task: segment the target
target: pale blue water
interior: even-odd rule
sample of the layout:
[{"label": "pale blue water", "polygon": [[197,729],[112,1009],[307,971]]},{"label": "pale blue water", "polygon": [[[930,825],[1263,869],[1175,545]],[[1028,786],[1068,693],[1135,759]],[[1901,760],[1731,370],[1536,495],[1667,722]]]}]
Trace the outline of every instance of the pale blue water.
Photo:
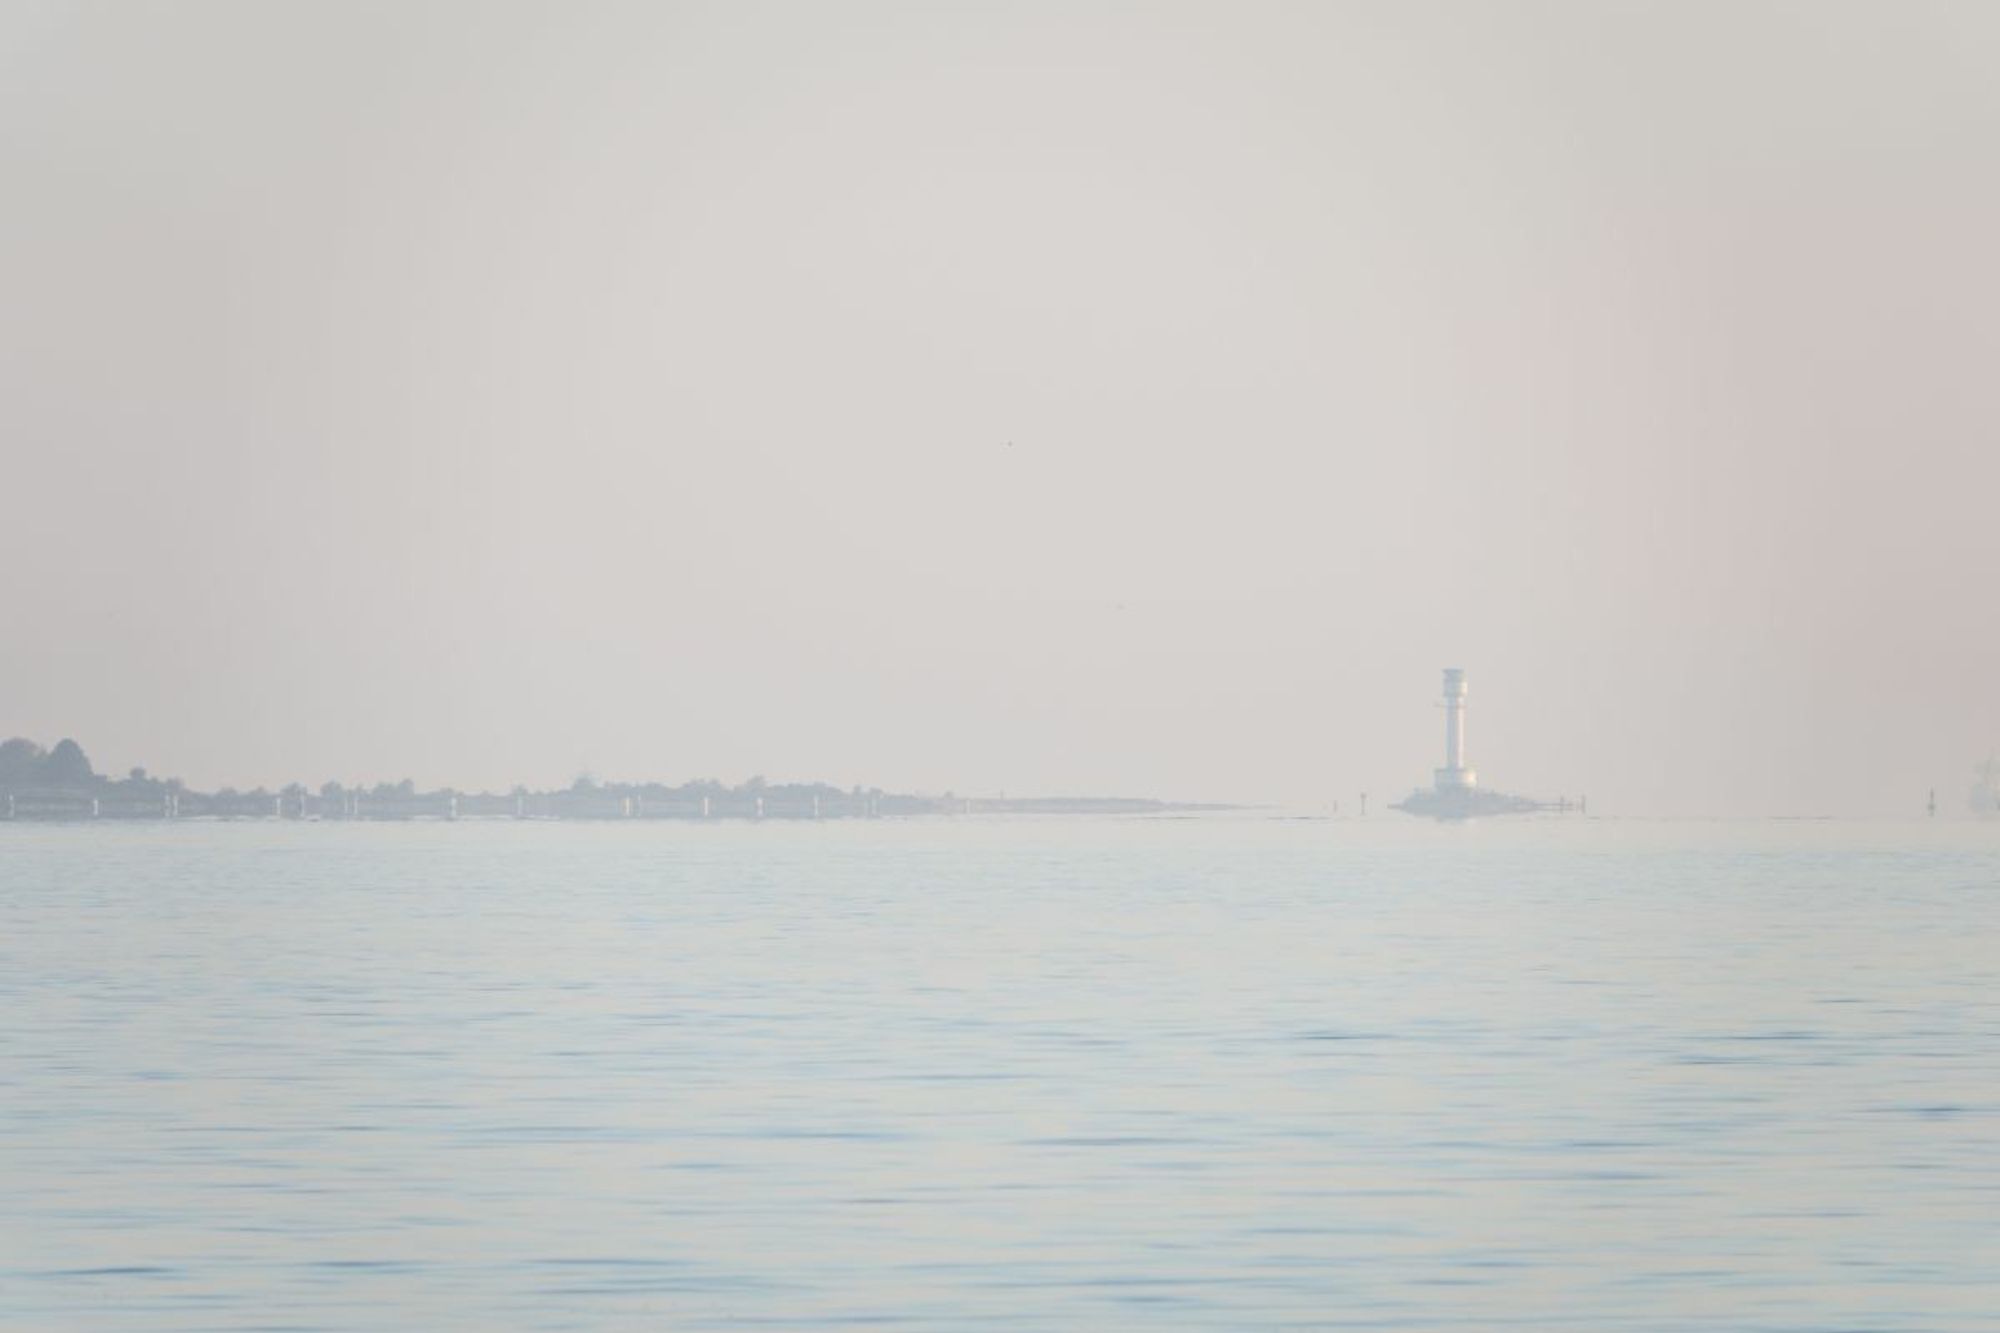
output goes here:
[{"label": "pale blue water", "polygon": [[943,1328],[1980,1330],[2000,1324],[2000,826],[1546,822],[1439,828],[1389,818],[1360,821],[958,821],[812,825],[0,826],[0,1327],[37,1330]]}]

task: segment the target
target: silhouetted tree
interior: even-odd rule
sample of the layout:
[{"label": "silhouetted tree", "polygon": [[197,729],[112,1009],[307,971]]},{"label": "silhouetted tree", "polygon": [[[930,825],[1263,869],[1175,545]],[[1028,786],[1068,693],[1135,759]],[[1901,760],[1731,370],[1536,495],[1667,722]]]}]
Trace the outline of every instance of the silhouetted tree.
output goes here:
[{"label": "silhouetted tree", "polygon": [[16,737],[0,743],[0,786],[24,786],[39,782],[42,776],[42,765],[46,756],[41,746],[27,739]]},{"label": "silhouetted tree", "polygon": [[87,786],[93,781],[94,774],[90,764],[82,749],[74,740],[65,738],[56,745],[43,764],[45,779],[56,786]]}]

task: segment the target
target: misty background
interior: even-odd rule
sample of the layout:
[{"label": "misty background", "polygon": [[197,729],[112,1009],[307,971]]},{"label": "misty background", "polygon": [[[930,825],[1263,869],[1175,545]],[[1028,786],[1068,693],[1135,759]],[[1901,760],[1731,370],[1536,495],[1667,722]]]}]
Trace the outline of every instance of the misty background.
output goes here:
[{"label": "misty background", "polygon": [[1439,667],[1470,672],[1469,754],[1486,784],[1624,813],[1918,813],[1931,785],[1949,812],[2000,735],[1994,510],[2000,446],[2000,7],[1978,3],[909,5],[48,3],[0,3],[0,530],[0,735],[77,736],[101,770],[140,764],[205,785],[400,779],[464,786],[751,774],[908,788],[1387,804],[1440,762]]}]

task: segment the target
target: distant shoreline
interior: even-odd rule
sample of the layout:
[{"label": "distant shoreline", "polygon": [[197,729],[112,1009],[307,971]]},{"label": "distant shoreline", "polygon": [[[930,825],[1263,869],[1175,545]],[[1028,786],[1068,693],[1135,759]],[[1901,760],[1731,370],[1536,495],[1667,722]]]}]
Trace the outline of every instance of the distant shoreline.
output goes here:
[{"label": "distant shoreline", "polygon": [[354,787],[330,781],[313,790],[297,782],[278,789],[196,791],[177,779],[159,779],[136,767],[122,780],[95,772],[80,745],[67,737],[50,750],[19,736],[0,743],[0,821],[286,820],[303,821],[376,821],[485,819],[598,820],[647,819],[842,819],[965,814],[1150,814],[1232,810],[1244,807],[1122,797],[994,797],[928,796],[822,783],[772,783],[759,776],[732,786],[710,778],[670,786],[659,782],[600,782],[585,774],[563,789],[465,792],[451,787],[420,791],[411,780]]},{"label": "distant shoreline", "polygon": [[0,811],[0,823],[105,824],[204,822],[216,823],[577,822],[809,822],[983,816],[1150,816],[1240,812],[1254,807],[1220,803],[1190,803],[1138,798],[933,798],[891,795],[810,801],[731,797],[694,802],[605,796],[572,797],[567,793],[514,796],[457,793],[381,801],[363,800],[321,809],[321,798],[308,794],[302,805],[287,796],[218,798],[208,795],[186,805],[107,800],[84,793],[10,793]]}]

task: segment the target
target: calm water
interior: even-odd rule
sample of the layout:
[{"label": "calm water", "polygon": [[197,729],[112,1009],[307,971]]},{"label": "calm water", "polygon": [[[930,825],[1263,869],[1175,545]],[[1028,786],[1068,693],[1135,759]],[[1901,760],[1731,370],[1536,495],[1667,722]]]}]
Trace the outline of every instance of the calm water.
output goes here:
[{"label": "calm water", "polygon": [[0,826],[0,1324],[10,1329],[630,1329],[765,1326],[1689,1330],[1994,1330],[2000,1317],[2000,825],[1534,823],[1440,829],[1387,818],[1364,822],[1054,821],[775,825]]}]

